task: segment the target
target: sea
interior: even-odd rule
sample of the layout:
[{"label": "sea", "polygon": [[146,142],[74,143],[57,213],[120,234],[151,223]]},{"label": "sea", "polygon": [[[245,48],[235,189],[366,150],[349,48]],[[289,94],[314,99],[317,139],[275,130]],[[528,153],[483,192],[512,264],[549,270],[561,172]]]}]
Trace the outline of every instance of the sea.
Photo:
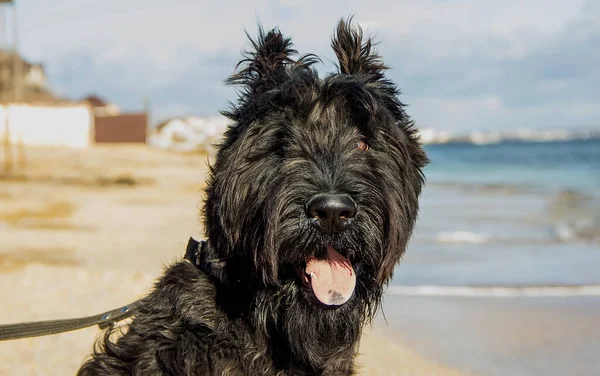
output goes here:
[{"label": "sea", "polygon": [[489,375],[600,375],[600,284],[600,139],[546,142],[530,142],[514,141],[488,145],[460,144],[429,145],[425,147],[431,162],[425,170],[427,182],[420,200],[421,206],[419,219],[407,251],[385,295],[383,321],[403,340],[431,357],[476,374]]}]

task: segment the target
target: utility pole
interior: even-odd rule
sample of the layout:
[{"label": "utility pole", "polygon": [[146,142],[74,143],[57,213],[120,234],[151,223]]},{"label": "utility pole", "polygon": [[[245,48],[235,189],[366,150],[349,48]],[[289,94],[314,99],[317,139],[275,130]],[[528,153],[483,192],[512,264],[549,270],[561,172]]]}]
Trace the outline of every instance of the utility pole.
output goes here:
[{"label": "utility pole", "polygon": [[4,116],[5,120],[4,139],[4,149],[5,153],[4,164],[4,171],[5,175],[10,175],[12,171],[12,164],[13,166],[12,157],[12,150],[10,130],[7,109],[6,107]]},{"label": "utility pole", "polygon": [[[15,1],[12,0],[12,25],[13,47],[13,86],[13,101],[15,108],[19,104],[23,102],[23,87],[22,83],[23,73],[23,61],[20,56],[19,51],[19,43],[18,24],[17,9]],[[16,148],[17,166],[23,169],[25,166],[25,152],[21,131],[15,134],[15,138],[17,143]]]},{"label": "utility pole", "polygon": [[7,56],[12,58],[12,62],[6,59],[2,69],[9,69],[10,75],[3,77],[5,80],[2,86],[4,98],[8,97],[8,100],[3,100],[4,108],[4,147],[5,151],[4,166],[4,173],[7,175],[11,174],[13,169],[13,156],[12,139],[10,125],[10,104],[21,100],[21,91],[20,79],[22,75],[22,67],[20,58],[18,54],[18,40],[17,36],[18,32],[16,7],[14,0],[0,0],[3,21],[0,32],[2,32],[2,41],[4,42],[9,38],[6,38],[9,28],[7,20],[7,10],[12,9],[11,19],[13,44],[11,49],[8,45],[2,46],[3,51]]},{"label": "utility pole", "polygon": [[[13,68],[8,75],[2,77],[2,93],[4,108],[4,157],[4,174],[9,175],[12,171],[13,164],[12,157],[12,151],[9,116],[9,101],[6,101],[6,95],[11,88],[14,88],[14,65]],[[7,12],[8,8],[4,5],[13,5],[13,0],[0,0],[0,9],[2,17],[2,23],[0,32],[2,33],[2,39],[3,44],[1,47],[6,57],[3,62],[2,67],[3,70],[8,69],[9,65],[10,49],[8,45],[6,35],[8,31]]]},{"label": "utility pole", "polygon": [[13,68],[12,70],[13,74],[12,78],[13,84],[13,100],[15,104],[22,101],[22,90],[23,62],[19,54],[19,49],[18,45],[19,41],[18,36],[18,29],[17,10],[16,5],[14,0],[9,1],[12,5],[12,26],[13,48]]},{"label": "utility pole", "polygon": [[151,116],[151,99],[150,95],[146,95],[143,100],[144,104],[144,111],[146,115],[146,144],[148,144],[148,140],[150,132]]}]

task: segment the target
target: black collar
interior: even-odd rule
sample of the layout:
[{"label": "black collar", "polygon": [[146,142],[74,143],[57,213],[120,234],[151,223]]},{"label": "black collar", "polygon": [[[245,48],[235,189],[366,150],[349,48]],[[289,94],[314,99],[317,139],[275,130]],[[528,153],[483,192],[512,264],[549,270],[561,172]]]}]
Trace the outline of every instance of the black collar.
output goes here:
[{"label": "black collar", "polygon": [[206,241],[202,240],[199,242],[194,239],[190,237],[186,248],[186,252],[184,258],[200,269],[203,269],[201,265],[202,263],[202,254],[206,252],[207,246]]},{"label": "black collar", "polygon": [[223,272],[224,260],[218,259],[213,259],[212,260],[208,242],[203,240],[197,241],[190,236],[186,249],[184,259],[191,263],[209,276],[213,276],[221,279]]}]

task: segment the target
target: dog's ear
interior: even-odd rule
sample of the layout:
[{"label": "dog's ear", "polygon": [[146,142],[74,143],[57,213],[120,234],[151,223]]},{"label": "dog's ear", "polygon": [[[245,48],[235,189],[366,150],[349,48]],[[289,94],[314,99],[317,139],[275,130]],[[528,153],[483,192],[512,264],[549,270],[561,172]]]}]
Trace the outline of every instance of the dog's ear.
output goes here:
[{"label": "dog's ear", "polygon": [[234,74],[226,80],[227,84],[244,86],[247,94],[252,95],[259,91],[267,90],[285,80],[287,75],[286,68],[291,66],[302,65],[310,65],[315,59],[315,55],[305,55],[296,60],[292,58],[297,52],[292,46],[290,38],[286,37],[276,28],[271,30],[266,33],[259,23],[258,28],[258,37],[254,41],[246,31],[252,50],[248,50],[243,53],[244,59],[237,64],[236,70],[241,66],[241,70]]},{"label": "dog's ear", "polygon": [[370,75],[373,81],[378,81],[384,78],[383,72],[388,69],[379,55],[372,50],[373,44],[371,38],[364,38],[362,29],[358,26],[352,26],[352,19],[351,17],[346,20],[340,20],[331,44],[339,63],[339,70],[341,74],[358,75]]},{"label": "dog's ear", "polygon": [[[246,123],[243,119],[251,122],[259,115],[264,104],[270,103],[272,99],[264,97],[260,94],[267,93],[276,97],[278,88],[288,79],[292,69],[303,69],[308,68],[315,62],[320,61],[315,55],[311,54],[304,55],[297,59],[292,58],[298,53],[292,46],[291,40],[283,35],[277,28],[265,33],[259,23],[258,37],[254,40],[246,33],[250,42],[251,48],[243,53],[244,59],[239,62],[235,69],[242,68],[224,81],[229,85],[241,86],[237,103],[230,103],[230,110],[220,111],[223,115],[239,124]],[[273,107],[269,105],[263,108]]]}]

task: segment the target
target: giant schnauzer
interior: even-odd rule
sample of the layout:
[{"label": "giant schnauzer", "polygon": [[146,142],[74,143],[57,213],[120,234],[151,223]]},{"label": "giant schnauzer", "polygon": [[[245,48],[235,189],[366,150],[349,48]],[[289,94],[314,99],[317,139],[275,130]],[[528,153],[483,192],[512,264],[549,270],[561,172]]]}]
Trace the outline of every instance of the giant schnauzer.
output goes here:
[{"label": "giant schnauzer", "polygon": [[276,29],[259,34],[227,83],[241,87],[238,99],[225,114],[231,121],[209,173],[203,217],[207,240],[197,251],[195,262],[184,260],[169,267],[149,295],[140,301],[132,321],[119,336],[109,329],[78,375],[327,375],[356,373],[355,359],[362,330],[377,312],[382,293],[406,247],[417,217],[419,196],[424,182],[422,168],[428,163],[414,125],[405,112],[396,85],[383,75],[388,68],[373,50],[373,44],[351,20],[341,20],[331,43],[339,63],[337,72],[321,78],[313,66],[319,59],[311,54],[298,57],[289,40]]}]

